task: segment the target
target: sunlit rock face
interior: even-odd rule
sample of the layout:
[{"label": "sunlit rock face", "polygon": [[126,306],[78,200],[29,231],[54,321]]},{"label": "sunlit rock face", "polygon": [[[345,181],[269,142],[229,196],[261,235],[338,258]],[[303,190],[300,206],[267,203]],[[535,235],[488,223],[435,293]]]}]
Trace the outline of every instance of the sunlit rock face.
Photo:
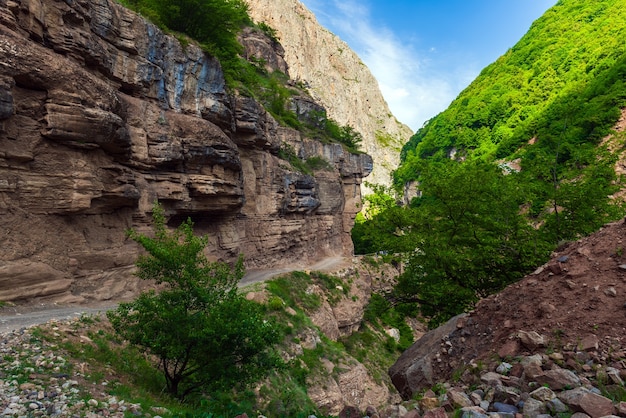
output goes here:
[{"label": "sunlit rock face", "polygon": [[[219,62],[191,44],[183,48],[178,41],[114,2],[105,0],[62,2],[51,0],[0,1],[0,215],[2,251],[0,255],[0,300],[15,300],[41,296],[74,301],[116,299],[135,295],[141,286],[131,273],[140,248],[124,234],[130,228],[149,233],[153,201],[160,200],[172,227],[189,217],[195,222],[197,232],[210,235],[207,253],[211,259],[230,261],[243,254],[248,268],[267,268],[317,260],[330,255],[349,255],[353,252],[349,232],[360,206],[360,184],[373,168],[371,156],[349,154],[340,145],[323,144],[301,136],[299,132],[280,126],[259,104],[250,99],[228,94]],[[264,54],[277,69],[287,71],[280,46],[256,33],[244,33],[242,40],[251,54]],[[295,170],[277,154],[286,143],[301,157],[324,157],[329,168],[306,175]]]},{"label": "sunlit rock face", "polygon": [[[350,125],[363,135],[362,149],[374,158],[374,169],[367,182],[387,185],[391,184],[391,172],[398,166],[400,149],[413,133],[409,127],[399,122],[392,114],[380,91],[378,83],[366,66],[347,44],[319,24],[313,14],[298,0],[248,0],[251,15],[255,21],[268,23],[275,30],[284,49],[284,58],[288,65],[291,78],[307,85],[312,96],[328,110],[328,115],[343,125]],[[371,189],[364,187],[364,193],[369,193]]]}]

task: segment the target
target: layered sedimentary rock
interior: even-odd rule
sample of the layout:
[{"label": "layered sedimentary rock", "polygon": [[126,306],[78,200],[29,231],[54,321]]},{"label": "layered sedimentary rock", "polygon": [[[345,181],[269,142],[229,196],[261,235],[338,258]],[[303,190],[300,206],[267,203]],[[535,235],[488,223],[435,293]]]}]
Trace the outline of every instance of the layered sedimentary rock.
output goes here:
[{"label": "layered sedimentary rock", "polygon": [[[0,243],[0,300],[14,300],[57,293],[78,300],[87,298],[108,299],[132,295],[138,288],[132,277],[132,266],[140,249],[124,236],[128,228],[149,232],[153,201],[160,200],[172,227],[191,216],[198,233],[209,233],[209,257],[229,261],[243,253],[248,267],[267,268],[353,252],[349,232],[360,205],[360,183],[372,171],[372,160],[368,155],[347,153],[340,145],[322,144],[304,137],[297,131],[282,127],[253,100],[228,94],[219,62],[191,44],[183,48],[178,41],[112,1],[0,0]],[[309,174],[299,173],[277,155],[287,143],[302,159],[316,155],[327,160],[332,168]],[[272,49],[259,46],[258,34],[243,35],[257,46],[246,48],[255,54]],[[279,48],[269,62],[283,70]]]},{"label": "layered sedimentary rock", "polygon": [[[319,24],[314,15],[298,0],[248,0],[251,15],[255,21],[267,23],[275,30],[285,51],[284,57],[289,67],[290,76],[307,86],[312,96],[327,109],[329,116],[343,125],[350,125],[363,135],[362,149],[374,158],[374,169],[367,182],[389,185],[391,181],[391,172],[398,167],[401,146],[413,135],[411,129],[397,120],[392,114],[380,90],[377,82],[367,67],[347,44]],[[370,189],[364,188],[364,193],[369,193]]]}]

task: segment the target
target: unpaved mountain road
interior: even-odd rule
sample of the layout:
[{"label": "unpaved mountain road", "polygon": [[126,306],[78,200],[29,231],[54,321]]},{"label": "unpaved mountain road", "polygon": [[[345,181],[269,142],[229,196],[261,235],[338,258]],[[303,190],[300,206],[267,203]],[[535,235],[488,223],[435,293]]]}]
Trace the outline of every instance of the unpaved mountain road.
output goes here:
[{"label": "unpaved mountain road", "polygon": [[[83,315],[98,315],[116,307],[115,303],[109,301],[83,305],[64,306],[53,303],[46,303],[10,306],[0,309],[0,335],[9,332],[55,320],[61,321],[79,317]],[[260,270],[248,270],[238,285],[241,287],[266,280],[272,277],[289,272],[298,270],[321,271],[335,271],[351,265],[350,259],[338,256],[324,259],[312,265],[304,267],[300,265],[295,265],[281,268]]]},{"label": "unpaved mountain road", "polygon": [[324,271],[337,270],[351,264],[350,260],[340,256],[326,258],[312,265],[307,266],[295,265],[282,268],[265,270],[248,270],[240,282],[240,287],[249,285],[257,282],[261,282],[275,276],[289,272],[298,270],[319,271]]}]

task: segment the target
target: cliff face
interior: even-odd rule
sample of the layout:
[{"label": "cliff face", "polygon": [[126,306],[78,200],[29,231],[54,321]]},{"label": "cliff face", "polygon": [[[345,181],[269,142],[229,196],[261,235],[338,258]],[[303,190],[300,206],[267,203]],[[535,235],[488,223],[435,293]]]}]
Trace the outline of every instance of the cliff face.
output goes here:
[{"label": "cliff face", "polygon": [[285,50],[285,60],[288,64],[290,77],[303,83],[309,87],[310,94],[326,108],[330,117],[342,124],[352,126],[363,135],[364,139],[362,149],[374,158],[374,169],[367,182],[389,185],[391,181],[391,171],[398,167],[400,149],[413,133],[409,127],[397,121],[390,111],[379,89],[377,82],[369,70],[347,44],[319,24],[313,14],[298,0],[248,0],[250,14],[255,21],[264,22],[276,30],[279,39]]},{"label": "cliff face", "polygon": [[[353,251],[349,233],[360,204],[360,182],[373,169],[370,156],[349,154],[338,145],[324,145],[301,136],[297,131],[282,127],[253,100],[228,95],[219,63],[191,44],[183,48],[178,41],[112,1],[0,0],[0,221],[2,233],[0,259],[0,301],[62,293],[71,299],[124,297],[137,290],[131,272],[139,247],[125,238],[125,229],[149,230],[151,205],[157,199],[162,203],[172,226],[191,216],[199,233],[210,234],[209,254],[216,259],[231,260],[242,252],[248,268],[260,268],[316,260],[328,255],[349,255]],[[305,176],[276,155],[285,142],[303,157],[321,156],[331,163],[332,169]]]}]

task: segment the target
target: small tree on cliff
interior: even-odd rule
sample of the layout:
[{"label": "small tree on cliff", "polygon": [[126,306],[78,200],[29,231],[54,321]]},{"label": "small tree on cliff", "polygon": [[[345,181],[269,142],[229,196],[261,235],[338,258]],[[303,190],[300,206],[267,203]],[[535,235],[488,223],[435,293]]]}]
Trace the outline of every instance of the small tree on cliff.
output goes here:
[{"label": "small tree on cliff", "polygon": [[117,309],[107,314],[116,332],[131,343],[144,349],[157,358],[165,379],[168,393],[181,399],[193,392],[233,388],[259,377],[277,363],[270,349],[280,339],[275,323],[264,319],[263,306],[247,300],[238,293],[237,284],[244,273],[242,257],[232,269],[227,263],[209,262],[203,253],[208,238],[193,235],[193,222],[189,219],[172,232],[167,231],[162,207],[155,203],[153,215],[155,237],[151,238],[131,230],[127,234],[148,252],[138,258],[138,277],[166,285],[163,291],[142,293],[134,302],[120,304]]}]

